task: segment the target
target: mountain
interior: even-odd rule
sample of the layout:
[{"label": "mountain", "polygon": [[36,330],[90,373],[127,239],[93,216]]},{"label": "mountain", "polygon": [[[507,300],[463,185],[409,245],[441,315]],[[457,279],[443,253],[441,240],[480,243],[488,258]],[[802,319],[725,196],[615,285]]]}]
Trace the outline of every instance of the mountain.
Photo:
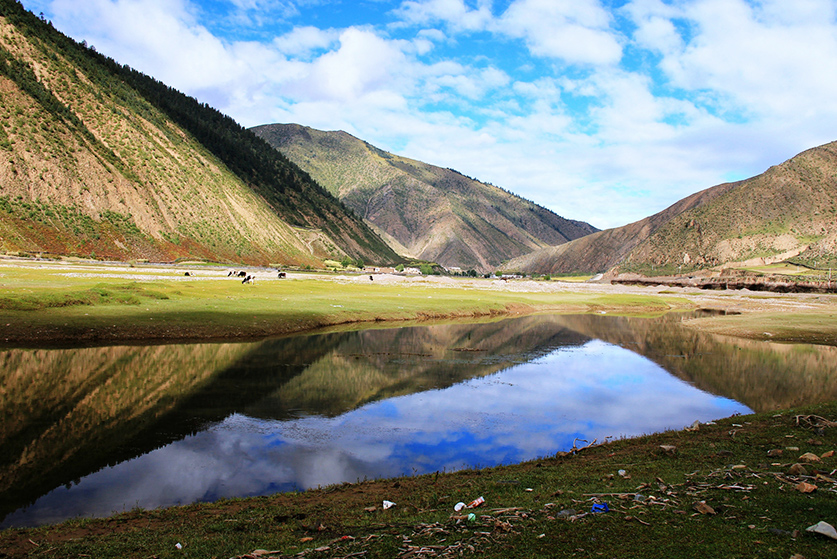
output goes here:
[{"label": "mountain", "polygon": [[378,235],[308,175],[252,133],[218,111],[66,37],[12,0],[0,0],[0,245],[1,251],[88,256],[100,258],[167,260],[193,258],[255,264],[275,263],[318,266],[323,258],[348,256],[370,262],[390,262],[401,260]]},{"label": "mountain", "polygon": [[565,219],[546,209],[494,186],[465,176],[453,170],[438,167],[385,152],[345,132],[326,132],[294,124],[273,124],[255,127],[253,131],[298,165],[373,227],[398,251],[414,258],[436,262],[446,267],[492,271],[502,262],[543,247],[561,244],[598,231],[587,223]]},{"label": "mountain", "polygon": [[622,227],[602,231],[564,245],[540,250],[508,262],[505,268],[537,273],[606,272],[636,272],[648,275],[658,275],[692,271],[748,261],[761,262],[790,259],[796,263],[819,268],[837,265],[837,230],[834,226],[837,215],[837,141],[804,152],[750,179],[718,185],[689,196],[655,215]]}]

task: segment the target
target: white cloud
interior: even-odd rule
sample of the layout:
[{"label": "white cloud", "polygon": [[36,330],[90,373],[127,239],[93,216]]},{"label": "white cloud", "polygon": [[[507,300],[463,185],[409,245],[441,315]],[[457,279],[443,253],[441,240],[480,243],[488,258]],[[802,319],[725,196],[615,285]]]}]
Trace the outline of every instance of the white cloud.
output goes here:
[{"label": "white cloud", "polygon": [[664,54],[668,54],[681,51],[683,47],[683,41],[672,20],[677,14],[676,9],[669,5],[665,4],[660,0],[634,0],[622,9],[630,16],[636,26],[636,30],[633,35],[633,39],[640,47]]},{"label": "white cloud", "polygon": [[71,0],[55,0],[52,4],[56,25],[78,39],[83,39],[103,52],[142,71],[150,73],[160,80],[187,90],[200,89],[225,83],[232,83],[249,73],[249,66],[257,61],[236,57],[229,47],[196,21],[192,5],[186,0],[91,0],[84,3]]},{"label": "white cloud", "polygon": [[402,52],[392,43],[381,38],[370,32],[353,28],[344,31],[339,38],[340,45],[338,49],[326,53],[312,62],[307,77],[289,89],[296,96],[312,99],[330,99],[351,102],[371,93],[389,90],[391,91],[399,85],[399,70],[405,66],[406,61]]},{"label": "white cloud", "polygon": [[322,30],[312,26],[295,27],[291,32],[290,32],[275,38],[273,41],[273,46],[286,56],[299,57],[307,57],[315,51],[326,49],[332,46],[339,37],[339,32],[335,30]]},{"label": "white cloud", "polygon": [[482,1],[476,9],[469,9],[462,0],[406,0],[396,12],[408,23],[424,25],[442,22],[455,31],[472,31],[483,30],[491,22],[493,17],[490,10],[490,2]]},{"label": "white cloud", "polygon": [[611,15],[599,5],[598,0],[518,0],[512,4],[496,24],[497,31],[524,40],[534,54],[561,59],[571,64],[615,64],[621,59],[622,49],[610,27]]},{"label": "white cloud", "polygon": [[[436,101],[444,100],[451,101],[464,98],[465,102],[477,100],[494,90],[506,86],[511,80],[505,72],[492,67],[479,69],[470,68],[458,65],[445,64],[432,66],[433,74],[426,90],[427,94],[432,95],[436,94]],[[451,91],[451,95],[442,94],[442,90]],[[449,71],[440,71],[445,69]]]},{"label": "white cloud", "polygon": [[[728,110],[737,109],[761,117],[785,116],[798,111],[807,112],[814,102],[817,113],[828,108],[837,91],[837,34],[834,27],[834,4],[811,0],[802,4],[772,1],[754,5],[742,0],[701,0],[683,5],[676,15],[668,6],[657,3],[657,14],[644,2],[635,2],[632,12],[639,16],[637,6],[644,5],[644,13],[638,19],[640,30],[637,36],[643,45],[657,50],[663,57],[660,65],[674,86],[690,91],[706,90],[729,100]],[[693,35],[687,43],[674,34],[674,17],[687,21]]]}]

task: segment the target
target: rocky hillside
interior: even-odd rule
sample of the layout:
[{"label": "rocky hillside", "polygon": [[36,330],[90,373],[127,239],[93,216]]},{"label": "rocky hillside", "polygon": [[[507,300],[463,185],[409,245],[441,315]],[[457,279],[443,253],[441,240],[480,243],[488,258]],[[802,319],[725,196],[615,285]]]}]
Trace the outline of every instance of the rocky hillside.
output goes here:
[{"label": "rocky hillside", "polygon": [[837,264],[837,141],[806,151],[758,176],[743,181],[719,185],[695,194],[650,217],[622,227],[603,231],[562,246],[542,250],[511,261],[506,267],[535,273],[606,272],[636,272],[648,275],[687,272],[733,263],[752,261],[756,263],[789,259],[812,267],[828,267]]},{"label": "rocky hillside", "polygon": [[317,266],[323,258],[349,256],[371,262],[392,262],[400,258],[368,227],[307,175],[260,139],[221,113],[71,40],[24,9],[15,0],[0,0],[0,211],[0,251],[122,259],[148,259],[157,261],[190,258],[257,264],[279,263]]},{"label": "rocky hillside", "polygon": [[303,169],[379,232],[397,251],[418,259],[437,262],[447,267],[492,271],[502,262],[547,246],[558,245],[597,231],[587,223],[565,219],[546,209],[494,186],[477,181],[450,169],[445,169],[385,152],[344,132],[324,132],[293,124],[271,124],[252,129]]}]

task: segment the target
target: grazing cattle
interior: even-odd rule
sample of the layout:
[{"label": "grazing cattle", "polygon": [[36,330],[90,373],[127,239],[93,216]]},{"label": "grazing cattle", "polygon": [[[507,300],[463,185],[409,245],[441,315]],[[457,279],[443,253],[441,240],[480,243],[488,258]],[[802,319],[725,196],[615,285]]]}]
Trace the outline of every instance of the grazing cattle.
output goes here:
[{"label": "grazing cattle", "polygon": [[188,272],[185,272],[184,276],[191,276],[191,273],[187,271]]},{"label": "grazing cattle", "polygon": [[247,283],[252,283],[255,281],[255,277],[251,275],[247,275],[243,281],[242,279],[242,284]]},{"label": "grazing cattle", "polygon": [[238,272],[238,277],[246,277],[248,275],[245,271],[242,271]]},{"label": "grazing cattle", "polygon": [[286,273],[284,272],[279,272],[278,274],[278,278],[286,278]]},{"label": "grazing cattle", "polygon": [[370,274],[369,279],[370,281],[374,281],[373,278],[372,274],[371,276]]}]

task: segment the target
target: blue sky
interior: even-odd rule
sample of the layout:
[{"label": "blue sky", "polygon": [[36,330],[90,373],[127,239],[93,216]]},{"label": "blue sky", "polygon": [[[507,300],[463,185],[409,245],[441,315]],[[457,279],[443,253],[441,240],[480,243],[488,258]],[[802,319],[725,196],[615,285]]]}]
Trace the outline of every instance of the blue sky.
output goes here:
[{"label": "blue sky", "polygon": [[325,130],[344,130],[383,149],[461,172],[517,193],[568,218],[587,221],[600,228],[619,226],[645,217],[704,187],[756,175],[804,150],[837,139],[837,0],[359,0],[22,0],[25,8],[45,15],[59,30],[232,116],[244,126],[293,122]]}]

